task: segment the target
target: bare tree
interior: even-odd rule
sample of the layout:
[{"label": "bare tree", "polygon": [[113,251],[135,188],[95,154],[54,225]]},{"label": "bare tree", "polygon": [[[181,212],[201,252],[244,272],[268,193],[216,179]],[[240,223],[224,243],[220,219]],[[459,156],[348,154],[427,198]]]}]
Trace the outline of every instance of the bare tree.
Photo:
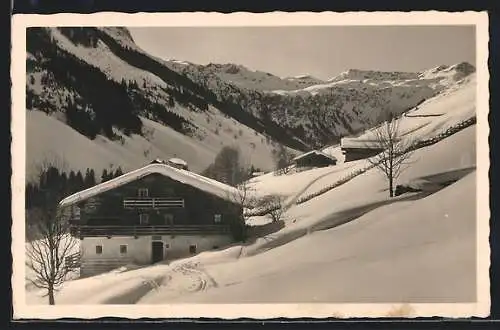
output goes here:
[{"label": "bare tree", "polygon": [[240,206],[244,209],[250,209],[254,207],[256,202],[255,191],[247,180],[237,185],[236,190],[231,196],[231,200],[236,204]]},{"label": "bare tree", "polygon": [[[29,210],[27,217],[33,231],[33,237],[29,242],[26,249],[26,264],[32,272],[32,275],[28,275],[28,279],[35,287],[46,290],[50,306],[55,304],[54,293],[63,283],[67,278],[70,270],[65,264],[65,258],[73,253],[78,242],[70,236],[69,229],[69,215],[64,211],[59,208],[59,201],[65,196],[66,192],[62,185],[43,189],[43,205]],[[56,157],[56,158],[42,162],[36,167],[38,171],[37,175],[40,183],[45,175],[56,169],[64,169],[66,165],[64,161]]]},{"label": "bare tree", "polygon": [[259,206],[272,221],[273,222],[278,222],[282,220],[285,212],[284,204],[284,197],[279,195],[270,195],[262,198],[259,202]]},{"label": "bare tree", "polygon": [[65,263],[65,258],[72,254],[74,249],[77,245],[77,241],[69,235],[69,224],[67,220],[60,210],[37,210],[37,216],[38,220],[34,226],[39,237],[38,239],[30,241],[27,248],[27,266],[32,270],[33,276],[28,279],[35,287],[46,290],[50,306],[55,304],[54,292],[66,281],[70,270]]},{"label": "bare tree", "polygon": [[228,193],[228,199],[237,207],[239,214],[237,223],[231,223],[231,230],[236,240],[244,241],[246,239],[247,231],[247,221],[250,216],[247,210],[254,207],[254,202],[255,198],[254,191],[251,187],[247,180],[237,185],[236,189]]},{"label": "bare tree", "polygon": [[385,111],[382,114],[382,122],[378,127],[373,130],[374,140],[370,145],[366,145],[367,148],[376,147],[382,150],[379,154],[368,159],[369,162],[385,175],[388,181],[389,189],[389,196],[394,198],[394,184],[403,171],[407,169],[411,163],[408,161],[413,152],[411,147],[414,141],[403,135],[400,129],[400,119],[394,117],[392,113]]}]

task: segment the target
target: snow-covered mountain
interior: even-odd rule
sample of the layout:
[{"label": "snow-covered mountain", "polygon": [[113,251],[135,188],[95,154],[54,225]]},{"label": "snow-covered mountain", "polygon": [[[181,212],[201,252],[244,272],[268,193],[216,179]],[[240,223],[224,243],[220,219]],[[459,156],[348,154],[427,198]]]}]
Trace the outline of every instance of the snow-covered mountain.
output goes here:
[{"label": "snow-covered mountain", "polygon": [[322,83],[325,82],[309,75],[302,75],[294,77],[288,77],[282,78],[267,72],[256,70],[252,70],[242,65],[232,64],[217,64],[213,63],[206,65],[199,65],[184,61],[176,60],[168,60],[167,63],[172,69],[186,74],[196,75],[196,74],[204,76],[204,78],[209,77],[212,79],[217,78],[243,89],[262,91],[285,90],[294,90]]},{"label": "snow-covered mountain", "polygon": [[[62,156],[76,169],[88,167],[89,162],[98,168],[109,167],[110,163],[126,168],[134,168],[152,159],[176,156],[186,159],[193,170],[200,171],[210,164],[218,151],[225,145],[237,145],[245,156],[253,165],[267,170],[273,167],[273,154],[280,143],[297,152],[335,143],[343,136],[355,134],[375,125],[383,108],[399,114],[450,88],[459,88],[462,82],[476,70],[467,62],[452,66],[444,66],[417,73],[405,73],[350,70],[325,82],[308,75],[283,78],[235,64],[220,64],[198,65],[177,59],[166,60],[153,57],[138,47],[126,28],[30,28],[27,34],[27,109],[42,111],[51,116],[41,117],[37,111],[27,116],[28,134],[28,162],[33,163],[51,151]],[[76,153],[87,155],[86,162],[82,162]],[[94,158],[89,155],[109,155]]]},{"label": "snow-covered mountain", "polygon": [[71,168],[85,170],[86,166],[98,170],[120,165],[125,170],[133,169],[157,158],[167,159],[174,156],[185,159],[192,170],[200,172],[210,164],[223,146],[238,146],[247,162],[265,170],[273,169],[273,153],[281,143],[302,148],[306,147],[277,126],[267,125],[260,120],[215,99],[215,96],[184,76],[170,69],[162,60],[154,59],[137,48],[130,37],[126,29],[113,28],[93,29],[77,29],[35,28],[28,31],[27,68],[27,110],[37,110],[27,112],[27,168],[30,173],[34,164],[46,157],[58,156],[63,158]]},{"label": "snow-covered mountain", "polygon": [[422,102],[446,90],[461,84],[464,79],[475,72],[475,67],[468,63],[461,63],[450,66],[441,66],[420,72],[385,72],[351,69],[325,82],[309,75],[281,78],[268,73],[251,70],[241,65],[229,64],[220,64],[198,65],[186,62],[170,61],[167,65],[196,81],[201,83],[220,97],[238,102],[245,110],[260,118],[265,118],[283,127],[311,147],[317,147],[337,142],[340,137],[355,134],[377,124],[382,110],[387,109],[394,113],[399,114],[413,108]]}]

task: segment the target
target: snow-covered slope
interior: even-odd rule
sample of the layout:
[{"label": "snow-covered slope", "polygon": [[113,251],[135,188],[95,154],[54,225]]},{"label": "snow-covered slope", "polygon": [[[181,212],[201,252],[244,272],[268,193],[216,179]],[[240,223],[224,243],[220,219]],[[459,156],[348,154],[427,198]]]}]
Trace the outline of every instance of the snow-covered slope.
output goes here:
[{"label": "snow-covered slope", "polygon": [[[405,113],[401,118],[399,127],[402,135],[412,140],[424,140],[434,137],[459,123],[475,116],[476,108],[476,74],[471,74],[459,84],[440,93]],[[338,161],[336,166],[315,169],[303,172],[277,176],[272,173],[257,177],[250,181],[254,189],[260,194],[279,194],[284,196],[297,198],[301,195],[307,195],[323,188],[358,169],[362,169],[368,166],[368,162],[363,160],[346,163],[343,162],[344,158],[339,143],[325,148],[323,152],[335,156]],[[345,138],[352,143],[358,143],[362,145],[373,139],[373,130],[368,130],[354,138]]]},{"label": "snow-covered slope", "polygon": [[418,78],[418,73],[408,72],[385,72],[369,70],[350,69],[344,72],[343,72],[337,76],[328,79],[328,82],[333,82],[347,80],[366,80],[364,79],[382,81],[386,80],[390,81],[403,80],[410,80]]},{"label": "snow-covered slope", "polygon": [[[239,145],[248,157],[256,160],[255,166],[269,171],[272,166],[272,151],[280,144],[302,151],[339,142],[340,137],[358,133],[377,124],[380,112],[386,108],[396,113],[402,113],[439,93],[444,93],[458,87],[474,73],[474,67],[466,63],[432,69],[418,73],[409,73],[350,70],[326,82],[307,75],[283,78],[265,72],[255,71],[236,64],[220,64],[198,65],[183,61],[158,59],[146,53],[136,45],[126,28],[36,28],[28,30],[27,57],[27,109],[54,113],[56,118],[92,139],[97,135],[107,136],[111,149],[122,149],[121,142],[111,137],[117,132],[129,134],[131,141],[137,135],[147,139],[151,126],[165,126],[178,133],[172,143],[157,139],[156,144],[140,147],[131,152],[142,162],[143,152],[173,157],[172,152],[190,160],[193,168],[203,168],[225,144]],[[209,151],[201,151],[195,158],[182,151],[185,144],[203,145]],[[41,149],[55,151],[41,139]],[[176,143],[182,136],[187,142]],[[152,123],[146,123],[143,118],[149,119]],[[74,160],[67,160],[71,163],[81,163]]]},{"label": "snow-covered slope", "polygon": [[[411,140],[422,140],[432,137],[448,128],[475,116],[476,106],[476,75],[472,74],[461,80],[459,84],[445,90],[440,93],[436,96],[425,101],[420,105],[405,112],[399,121],[399,125],[398,129],[402,137]],[[374,134],[373,130],[369,130],[364,133],[354,138],[345,138],[342,142],[350,145],[368,143],[374,140]]]},{"label": "snow-covered slope", "polygon": [[[30,39],[27,57],[28,70],[27,77],[28,109],[37,111],[27,111],[27,169],[31,177],[35,165],[51,155],[63,158],[71,169],[80,170],[90,167],[98,171],[111,165],[120,166],[126,170],[134,169],[156,158],[166,159],[177,156],[188,161],[190,169],[200,173],[214,160],[216,154],[226,145],[237,146],[241,151],[244,161],[264,170],[273,169],[273,151],[278,148],[278,143],[272,135],[266,134],[266,126],[249,126],[228,115],[215,106],[205,103],[197,96],[188,96],[189,83],[175,76],[173,71],[164,72],[158,69],[167,68],[156,62],[156,71],[144,66],[134,65],[118,46],[133,50],[137,48],[124,29],[112,28],[74,30],[70,29],[63,30],[52,28],[33,32]],[[89,136],[89,126],[93,129],[94,122],[102,122],[96,108],[112,113],[114,138],[97,130],[97,137]],[[128,135],[120,125],[125,106],[134,106],[132,122],[141,123],[138,131]],[[92,90],[95,83],[92,79],[112,81],[101,86],[124,91],[117,95],[106,95],[106,91]],[[68,62],[67,73],[55,71],[59,62],[58,56]],[[107,100],[126,96],[132,99],[118,103],[108,102]],[[53,61],[54,68],[48,67],[45,63]],[[73,118],[67,113],[73,108]],[[46,117],[41,111],[52,114]],[[44,43],[38,44],[44,38],[48,39]],[[201,111],[197,106],[205,107]],[[111,41],[105,37],[113,37]]]},{"label": "snow-covered slope", "polygon": [[[388,200],[385,179],[378,172],[371,170],[339,187],[309,201],[292,207],[287,213],[285,226],[282,230],[262,238],[250,245],[230,247],[220,251],[205,252],[191,258],[135,270],[113,272],[86,279],[69,281],[55,299],[61,304],[134,303],[149,304],[187,302],[218,303],[306,303],[314,302],[345,303],[418,303],[473,302],[476,298],[476,227],[475,197],[476,186],[475,157],[475,126],[471,126],[431,146],[417,150],[413,156],[414,162],[399,182],[434,182],[433,191],[404,195]],[[45,303],[37,295],[37,291],[28,291],[30,303]],[[456,180],[455,182],[435,192],[435,187]]]},{"label": "snow-covered slope", "polygon": [[471,174],[458,182],[427,198],[412,202],[401,202],[386,206],[365,215],[348,224],[337,228],[311,234],[280,247],[258,255],[220,263],[204,265],[201,256],[202,270],[217,282],[217,287],[191,294],[173,295],[167,290],[152,291],[138,303],[186,302],[219,303],[302,303],[306,302],[341,303],[415,303],[472,302],[476,300],[475,253],[475,200],[469,196],[475,189],[475,175]]},{"label": "snow-covered slope", "polygon": [[259,118],[276,123],[310,146],[316,148],[323,145],[338,142],[340,137],[360,132],[378,123],[381,110],[387,109],[397,114],[402,113],[441,92],[460,84],[461,80],[474,73],[475,69],[472,65],[465,63],[441,67],[437,72],[435,68],[421,72],[385,72],[351,69],[327,81],[323,81],[308,75],[280,78],[268,73],[251,70],[239,64],[220,64],[198,65],[192,63],[175,61],[164,61],[166,65],[204,86],[216,95],[218,99],[238,103],[242,109]]},{"label": "snow-covered slope", "polygon": [[[274,114],[283,120],[290,121],[295,128],[303,127],[306,140],[312,136],[321,141],[327,141],[326,137],[321,135],[323,130],[327,130],[337,136],[347,136],[358,133],[377,124],[383,110],[387,110],[397,115],[401,114],[436,96],[461,88],[471,80],[475,79],[475,68],[466,62],[443,68],[439,71],[431,70],[418,73],[383,72],[355,70],[350,70],[324,83],[318,84],[295,90],[275,90],[266,94],[273,102],[280,103],[280,110]],[[338,143],[334,138],[331,142]],[[309,130],[316,130],[312,134]]]},{"label": "snow-covered slope", "polygon": [[243,126],[238,132],[234,130],[235,124],[233,120],[224,117],[220,117],[212,123],[205,123],[206,130],[210,129],[210,124],[214,126],[213,130],[219,130],[218,134],[214,134],[201,141],[184,135],[168,127],[146,118],[141,118],[144,125],[145,136],[133,135],[129,137],[122,136],[123,142],[112,141],[105,137],[99,135],[96,139],[91,140],[55,118],[40,111],[26,111],[26,117],[27,145],[26,149],[27,161],[27,179],[33,179],[36,174],[38,164],[44,160],[63,160],[69,169],[85,171],[86,168],[93,168],[98,174],[104,169],[121,166],[124,171],[129,171],[143,166],[155,158],[168,159],[175,156],[187,161],[189,168],[193,171],[199,173],[212,163],[216,155],[224,145],[237,146],[241,151],[243,158],[255,166],[264,169],[273,169],[272,155],[275,145],[264,137]]}]

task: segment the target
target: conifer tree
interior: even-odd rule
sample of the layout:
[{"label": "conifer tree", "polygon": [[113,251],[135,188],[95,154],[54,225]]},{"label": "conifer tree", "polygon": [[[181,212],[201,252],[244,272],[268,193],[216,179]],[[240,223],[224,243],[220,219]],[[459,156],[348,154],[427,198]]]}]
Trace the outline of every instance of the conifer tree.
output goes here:
[{"label": "conifer tree", "polygon": [[87,168],[84,180],[84,187],[87,188],[91,187],[95,185],[95,175],[93,169]]},{"label": "conifer tree", "polygon": [[110,179],[109,176],[107,169],[103,169],[103,171],[101,177],[101,182],[105,182],[109,180]]},{"label": "conifer tree", "polygon": [[114,177],[118,177],[124,174],[123,173],[123,172],[120,166],[116,169],[114,176]]},{"label": "conifer tree", "polygon": [[76,189],[81,191],[84,186],[84,181],[82,173],[79,170],[76,174],[75,181]]}]

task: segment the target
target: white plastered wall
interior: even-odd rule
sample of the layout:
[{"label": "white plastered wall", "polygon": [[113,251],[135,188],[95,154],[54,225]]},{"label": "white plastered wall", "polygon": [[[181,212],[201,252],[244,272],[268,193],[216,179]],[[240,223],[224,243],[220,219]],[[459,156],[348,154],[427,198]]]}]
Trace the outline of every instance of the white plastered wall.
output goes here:
[{"label": "white plastered wall", "polygon": [[[136,238],[132,236],[120,237],[114,236],[110,238],[102,237],[97,237],[83,238],[81,246],[81,251],[82,259],[90,261],[101,259],[112,259],[116,261],[132,262],[141,265],[151,263],[152,257],[152,241],[162,241],[164,245],[164,259],[170,259],[188,256],[190,255],[190,245],[196,245],[196,253],[222,247],[231,243],[233,239],[228,235],[164,235],[162,236],[140,236]],[[127,245],[127,254],[121,254],[120,250],[121,245]],[[102,253],[97,255],[96,251],[96,245],[102,245]]]}]

